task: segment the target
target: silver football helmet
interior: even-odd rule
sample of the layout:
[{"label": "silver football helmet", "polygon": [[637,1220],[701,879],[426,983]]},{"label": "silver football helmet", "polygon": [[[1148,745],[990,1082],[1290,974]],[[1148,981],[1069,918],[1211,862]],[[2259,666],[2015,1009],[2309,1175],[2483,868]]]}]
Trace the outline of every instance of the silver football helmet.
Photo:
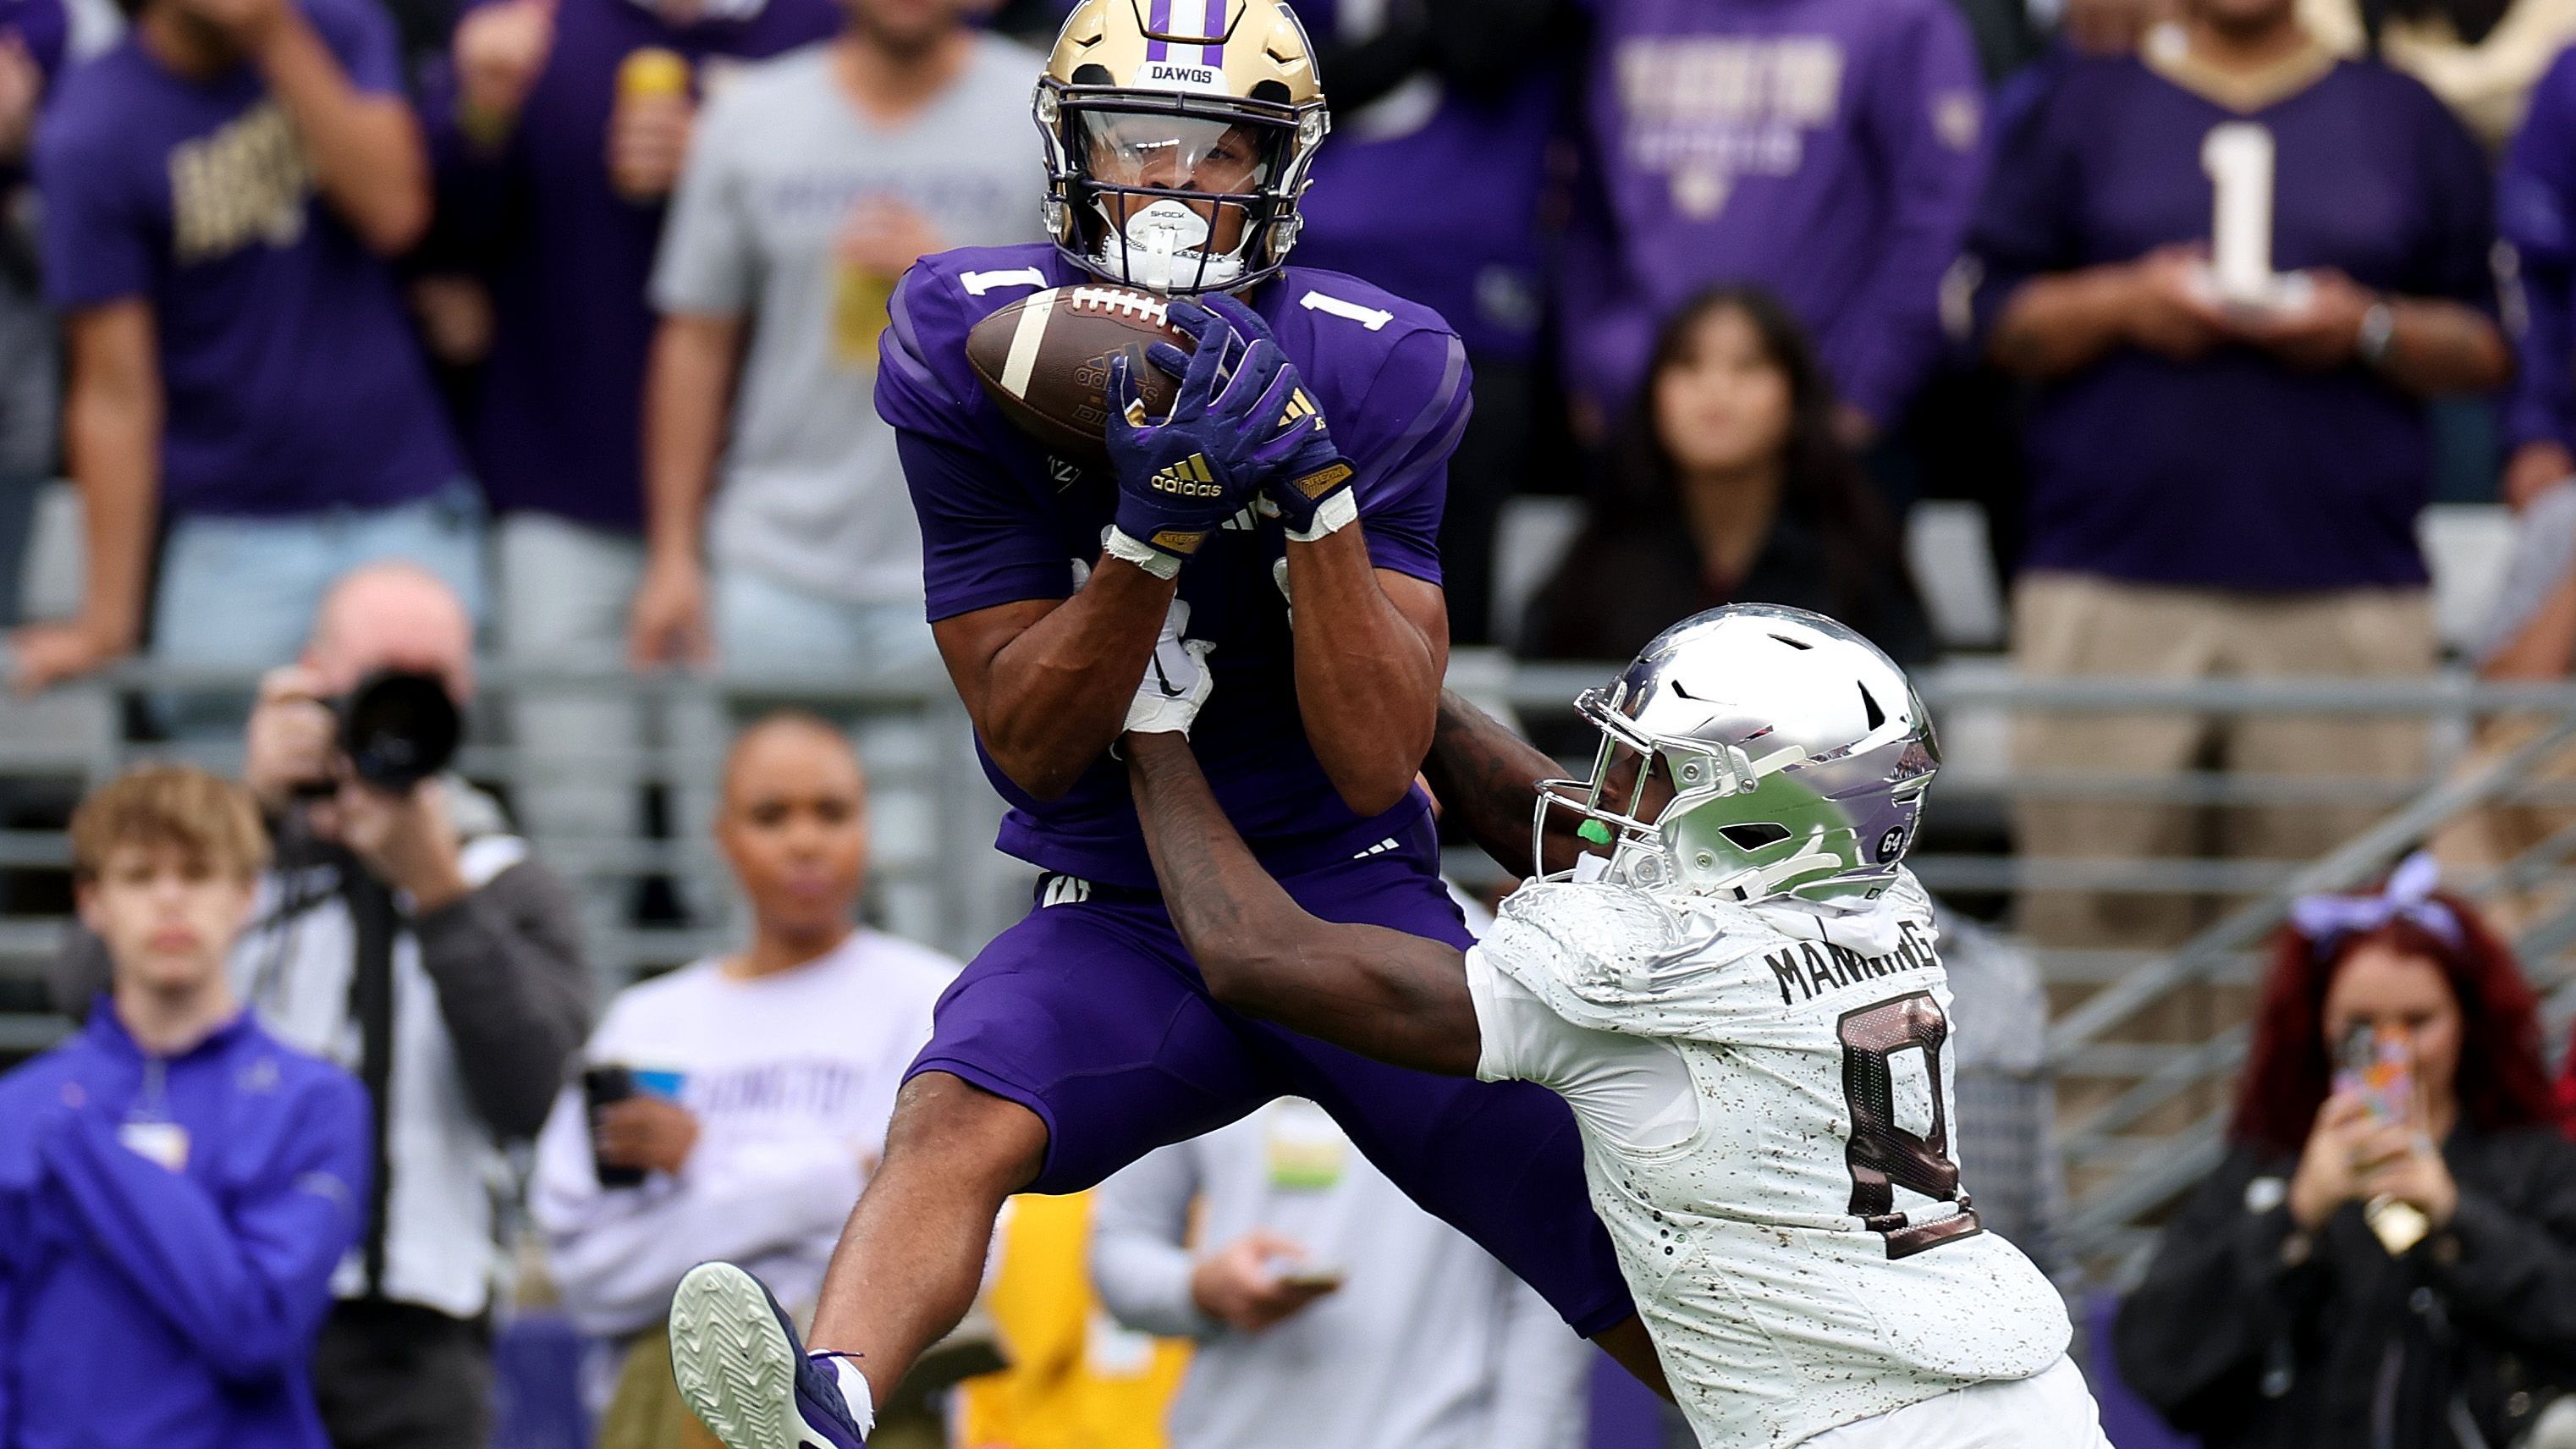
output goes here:
[{"label": "silver football helmet", "polygon": [[[1551,812],[1564,809],[1585,817],[1577,834],[1608,855],[1575,872],[1580,879],[1598,875],[1648,890],[1752,901],[1785,895],[1823,901],[1864,901],[1887,889],[1914,837],[1922,798],[1939,765],[1938,746],[1924,708],[1899,667],[1862,635],[1824,615],[1772,605],[1735,605],[1704,612],[1663,631],[1608,687],[1584,691],[1576,707],[1603,734],[1590,779],[1542,781],[1534,826],[1542,851]],[[1635,761],[1623,802],[1610,801],[1623,760]],[[1641,812],[1668,789],[1669,797],[1649,820]]]}]

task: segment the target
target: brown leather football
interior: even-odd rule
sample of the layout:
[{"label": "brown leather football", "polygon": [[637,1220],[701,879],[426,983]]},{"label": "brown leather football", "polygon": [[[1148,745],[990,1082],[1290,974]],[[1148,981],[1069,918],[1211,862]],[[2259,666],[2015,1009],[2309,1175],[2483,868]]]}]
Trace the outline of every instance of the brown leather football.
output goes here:
[{"label": "brown leather football", "polygon": [[973,326],[966,343],[968,363],[1005,416],[1049,451],[1082,461],[1105,463],[1106,391],[1111,357],[1127,352],[1131,374],[1147,414],[1158,418],[1169,414],[1178,380],[1146,360],[1146,347],[1154,341],[1170,341],[1186,352],[1193,350],[1193,340],[1168,322],[1166,298],[1145,291],[1102,283],[1084,283],[1031,293],[987,315]]}]

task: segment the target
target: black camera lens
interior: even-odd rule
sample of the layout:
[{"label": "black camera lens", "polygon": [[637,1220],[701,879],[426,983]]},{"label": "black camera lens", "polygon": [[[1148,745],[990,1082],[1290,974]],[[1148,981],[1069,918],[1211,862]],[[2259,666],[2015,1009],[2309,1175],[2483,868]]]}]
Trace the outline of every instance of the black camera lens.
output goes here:
[{"label": "black camera lens", "polygon": [[441,676],[425,672],[386,670],[366,676],[339,706],[341,747],[358,780],[392,793],[405,791],[444,770],[454,759],[462,736],[462,717]]}]

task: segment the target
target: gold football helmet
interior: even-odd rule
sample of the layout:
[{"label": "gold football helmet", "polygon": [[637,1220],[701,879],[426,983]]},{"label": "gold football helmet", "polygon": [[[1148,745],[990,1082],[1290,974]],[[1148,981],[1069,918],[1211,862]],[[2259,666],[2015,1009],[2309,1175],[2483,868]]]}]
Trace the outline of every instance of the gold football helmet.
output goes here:
[{"label": "gold football helmet", "polygon": [[1061,31],[1033,101],[1050,175],[1043,220],[1069,261],[1102,278],[1171,295],[1241,288],[1279,272],[1300,230],[1297,206],[1317,147],[1330,126],[1307,37],[1295,15],[1279,0],[1081,0]]}]

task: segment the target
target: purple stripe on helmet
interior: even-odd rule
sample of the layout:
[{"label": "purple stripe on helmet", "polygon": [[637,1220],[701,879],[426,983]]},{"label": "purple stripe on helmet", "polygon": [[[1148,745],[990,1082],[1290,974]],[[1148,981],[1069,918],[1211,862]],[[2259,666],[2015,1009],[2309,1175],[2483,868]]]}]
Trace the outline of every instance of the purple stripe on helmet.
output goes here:
[{"label": "purple stripe on helmet", "polygon": [[[1155,35],[1169,34],[1171,19],[1172,0],[1152,0],[1146,30]],[[1151,39],[1146,50],[1146,59],[1153,61],[1168,60],[1169,43],[1161,39]]]},{"label": "purple stripe on helmet", "polygon": [[1200,35],[1217,39],[1203,47],[1203,63],[1213,67],[1222,66],[1224,59],[1224,43],[1226,14],[1229,0],[1204,0],[1204,20]]}]

